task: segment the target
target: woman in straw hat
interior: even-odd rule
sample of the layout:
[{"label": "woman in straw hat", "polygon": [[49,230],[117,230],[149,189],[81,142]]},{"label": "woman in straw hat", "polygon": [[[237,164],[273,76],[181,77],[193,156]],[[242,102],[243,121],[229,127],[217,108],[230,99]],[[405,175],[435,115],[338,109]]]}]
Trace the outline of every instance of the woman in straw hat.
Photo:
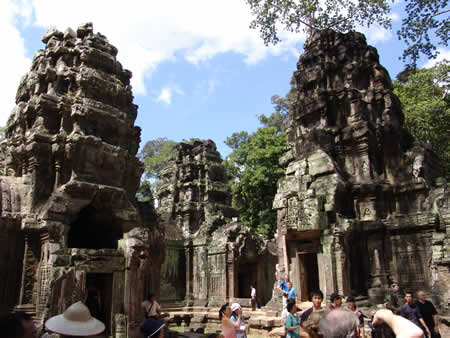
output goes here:
[{"label": "woman in straw hat", "polygon": [[65,336],[73,336],[82,337],[98,335],[105,330],[105,325],[100,321],[92,316],[87,306],[80,301],[73,304],[66,309],[63,314],[58,315],[51,318],[46,321],[45,326],[48,330]]}]

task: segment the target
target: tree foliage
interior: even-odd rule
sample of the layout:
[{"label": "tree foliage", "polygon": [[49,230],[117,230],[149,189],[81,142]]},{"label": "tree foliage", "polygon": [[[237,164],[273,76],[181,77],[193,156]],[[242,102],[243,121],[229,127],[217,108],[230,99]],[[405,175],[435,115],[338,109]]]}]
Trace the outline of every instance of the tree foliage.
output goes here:
[{"label": "tree foliage", "polygon": [[390,27],[390,20],[388,16],[390,9],[389,0],[361,0],[357,1],[349,0],[302,0],[298,1],[294,0],[245,0],[250,6],[254,18],[249,27],[259,29],[262,38],[266,45],[273,44],[277,44],[280,40],[278,33],[279,28],[283,28],[291,32],[299,32],[304,31],[310,33],[316,30],[329,29],[345,32],[353,29],[358,25],[369,25],[377,23],[386,28]]},{"label": "tree foliage", "polygon": [[177,143],[175,141],[169,140],[166,138],[156,138],[158,139],[151,140],[146,143],[142,150],[139,154],[139,158],[144,162],[145,171],[143,176],[148,179],[157,179],[157,174],[166,164],[169,155],[172,150]]},{"label": "tree foliage", "polygon": [[166,165],[169,155],[172,150],[177,143],[166,138],[157,138],[149,141],[145,144],[142,150],[138,155],[140,159],[144,164],[144,174],[136,196],[139,201],[153,201],[156,193],[157,179],[158,172]]},{"label": "tree foliage", "polygon": [[414,71],[410,70],[400,73],[398,79],[394,84],[394,92],[400,99],[405,117],[405,128],[419,141],[430,144],[435,153],[440,157],[443,174],[450,180],[450,79],[450,62],[445,61],[432,68],[426,68]]},{"label": "tree foliage", "polygon": [[272,238],[276,230],[276,213],[272,208],[273,199],[277,190],[277,181],[284,175],[284,170],[279,163],[280,156],[284,153],[286,145],[286,137],[284,131],[284,126],[287,115],[287,99],[274,96],[272,102],[275,108],[275,112],[269,116],[260,115],[258,120],[265,126],[250,135],[244,131],[237,133],[228,138],[225,143],[233,149],[225,162],[228,173],[232,181],[233,204],[239,211],[242,222],[251,227],[267,238]]},{"label": "tree foliage", "polygon": [[448,46],[450,25],[449,16],[450,10],[448,7],[448,0],[428,0],[426,1],[417,0],[406,2],[405,10],[407,15],[402,21],[402,27],[397,33],[399,39],[404,40],[408,47],[403,52],[402,58],[410,67],[415,68],[420,55],[423,54],[429,59],[435,58],[438,53],[436,45],[433,39],[437,40],[438,45]]}]

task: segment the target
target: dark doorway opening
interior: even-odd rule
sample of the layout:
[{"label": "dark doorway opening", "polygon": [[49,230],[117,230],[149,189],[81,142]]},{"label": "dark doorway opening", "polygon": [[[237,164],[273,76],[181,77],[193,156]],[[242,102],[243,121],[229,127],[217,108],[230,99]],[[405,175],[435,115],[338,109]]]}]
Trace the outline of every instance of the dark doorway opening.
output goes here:
[{"label": "dark doorway opening", "polygon": [[112,301],[112,274],[108,273],[88,273],[86,276],[86,293],[84,302],[88,307],[92,316],[102,321],[105,325],[105,335],[108,336],[111,334],[111,329],[112,315],[111,311]]},{"label": "dark doorway opening", "polygon": [[117,223],[113,218],[111,210],[99,210],[91,206],[86,206],[79,214],[76,220],[71,225],[68,234],[68,248],[75,248],[100,249],[117,249],[118,245],[118,240],[122,238],[122,233]]},{"label": "dark doorway opening", "polygon": [[317,257],[317,253],[299,253],[298,255],[299,269],[300,279],[301,301],[307,301],[309,297],[309,293],[314,290],[319,290],[319,279]]},{"label": "dark doorway opening", "polygon": [[257,281],[257,270],[258,266],[257,263],[244,263],[239,265],[239,269],[237,279],[238,277],[238,298],[250,298],[251,294],[250,285]]}]

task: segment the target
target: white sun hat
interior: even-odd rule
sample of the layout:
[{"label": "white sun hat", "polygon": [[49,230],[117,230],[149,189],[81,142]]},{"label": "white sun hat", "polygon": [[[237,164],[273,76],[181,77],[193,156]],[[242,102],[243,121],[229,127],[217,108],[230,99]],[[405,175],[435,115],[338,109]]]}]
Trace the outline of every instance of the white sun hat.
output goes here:
[{"label": "white sun hat", "polygon": [[47,320],[45,324],[46,328],[51,331],[59,334],[71,336],[90,336],[99,334],[105,330],[105,325],[97,319],[91,316],[90,312],[87,306],[80,301],[73,304],[66,309],[63,314],[55,316]]}]

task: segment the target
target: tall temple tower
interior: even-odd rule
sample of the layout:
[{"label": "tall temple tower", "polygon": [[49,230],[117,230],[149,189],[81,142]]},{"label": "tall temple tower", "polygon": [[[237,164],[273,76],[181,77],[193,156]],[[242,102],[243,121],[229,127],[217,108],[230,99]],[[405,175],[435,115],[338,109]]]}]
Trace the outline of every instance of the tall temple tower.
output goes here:
[{"label": "tall temple tower", "polygon": [[17,92],[16,105],[7,124],[6,139],[0,145],[1,222],[0,253],[0,274],[8,277],[0,281],[1,303],[33,313],[41,324],[49,317],[63,312],[69,305],[85,298],[88,285],[99,290],[102,301],[99,319],[105,322],[108,333],[133,331],[142,319],[140,303],[151,287],[156,285],[149,273],[153,267],[159,274],[158,259],[150,261],[151,249],[158,251],[161,241],[152,241],[159,236],[156,219],[149,206],[138,205],[135,196],[143,169],[136,155],[140,140],[140,128],[133,125],[137,115],[130,84],[131,72],[123,68],[116,58],[117,50],[102,34],[93,32],[92,24],[85,24],[74,31],[70,28],[64,33],[53,29],[48,31],[43,38],[46,47],[35,54],[30,71],[23,79]]}]

